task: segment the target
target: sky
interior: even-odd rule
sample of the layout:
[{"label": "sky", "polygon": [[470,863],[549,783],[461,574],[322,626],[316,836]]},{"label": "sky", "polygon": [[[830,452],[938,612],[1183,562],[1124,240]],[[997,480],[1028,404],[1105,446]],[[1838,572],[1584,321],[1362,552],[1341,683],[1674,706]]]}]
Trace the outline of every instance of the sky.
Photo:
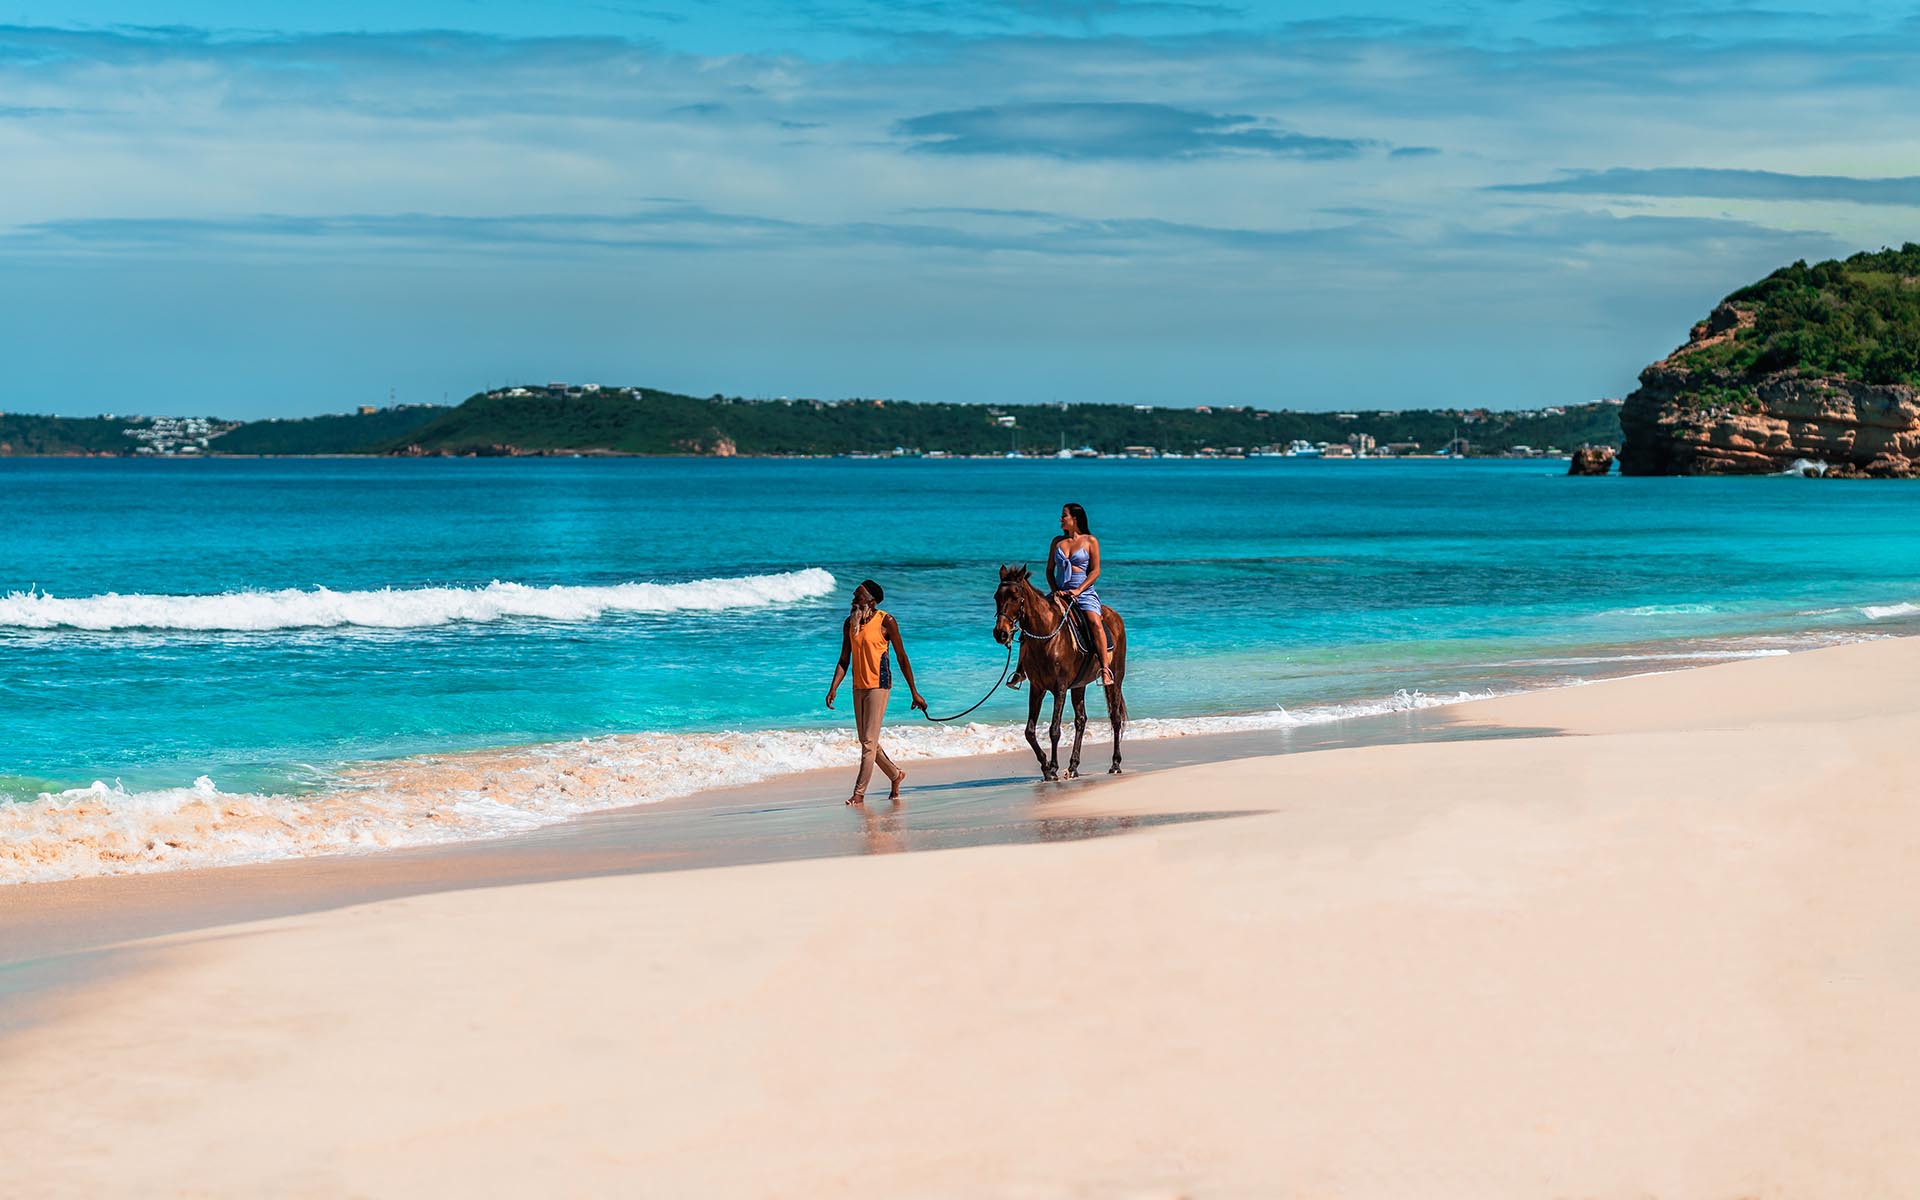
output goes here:
[{"label": "sky", "polygon": [[388,402],[441,402],[507,383],[565,380],[709,393],[985,402],[1225,403],[1308,409],[1547,406],[1621,395],[1725,294],[1779,266],[1920,239],[1920,7],[1773,0],[1440,0],[1436,3],[1226,0],[418,0],[0,0],[0,411],[295,416]]}]

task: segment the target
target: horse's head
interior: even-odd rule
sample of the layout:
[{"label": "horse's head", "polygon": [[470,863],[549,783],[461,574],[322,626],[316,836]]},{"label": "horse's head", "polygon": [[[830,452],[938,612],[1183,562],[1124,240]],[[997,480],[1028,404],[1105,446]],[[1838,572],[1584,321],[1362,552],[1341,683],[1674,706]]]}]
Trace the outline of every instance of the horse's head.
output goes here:
[{"label": "horse's head", "polygon": [[1016,566],[1004,565],[1000,568],[999,584],[995,593],[996,616],[993,633],[996,642],[1005,645],[1010,641],[1019,625],[1026,592],[1031,589],[1029,568],[1023,565]]}]

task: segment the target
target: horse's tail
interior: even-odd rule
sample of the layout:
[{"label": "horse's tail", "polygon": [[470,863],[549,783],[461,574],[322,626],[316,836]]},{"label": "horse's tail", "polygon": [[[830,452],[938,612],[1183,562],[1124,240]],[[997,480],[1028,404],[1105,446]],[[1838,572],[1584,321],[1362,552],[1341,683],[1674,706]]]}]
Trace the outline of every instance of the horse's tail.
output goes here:
[{"label": "horse's tail", "polygon": [[1122,688],[1124,678],[1126,658],[1126,630],[1123,618],[1111,608],[1104,611],[1112,617],[1109,633],[1111,639],[1111,661],[1114,683],[1104,687],[1109,713],[1114,722],[1124,724],[1129,718]]}]

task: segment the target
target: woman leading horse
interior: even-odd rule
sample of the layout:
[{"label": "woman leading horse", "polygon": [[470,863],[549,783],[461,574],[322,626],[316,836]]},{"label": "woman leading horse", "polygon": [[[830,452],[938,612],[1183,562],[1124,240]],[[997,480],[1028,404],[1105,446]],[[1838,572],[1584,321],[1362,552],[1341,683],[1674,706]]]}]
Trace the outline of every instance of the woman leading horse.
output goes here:
[{"label": "woman leading horse", "polygon": [[876,764],[891,783],[889,797],[898,801],[905,774],[880,747],[879,734],[892,687],[892,674],[888,659],[889,648],[898,654],[900,666],[912,696],[912,708],[924,711],[928,704],[918,691],[896,618],[878,607],[884,596],[881,586],[867,579],[856,588],[843,634],[839,660],[824,702],[832,709],[838,688],[851,669],[856,727],[862,755],[849,805],[863,804],[869,779]]}]

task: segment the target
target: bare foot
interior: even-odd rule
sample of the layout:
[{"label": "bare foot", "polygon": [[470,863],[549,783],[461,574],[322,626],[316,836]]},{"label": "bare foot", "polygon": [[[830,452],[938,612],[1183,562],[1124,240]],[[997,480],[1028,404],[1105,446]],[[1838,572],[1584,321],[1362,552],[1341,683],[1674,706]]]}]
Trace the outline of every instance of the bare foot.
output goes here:
[{"label": "bare foot", "polygon": [[864,793],[856,792],[843,803],[849,806],[864,806]]},{"label": "bare foot", "polygon": [[1025,673],[1017,673],[1009,679],[1005,685],[1008,688],[1017,690],[1025,680]]},{"label": "bare foot", "polygon": [[1103,667],[1101,673],[1101,681],[1104,686],[1113,686],[1115,681],[1111,669]]},{"label": "bare foot", "polygon": [[902,770],[892,780],[889,794],[889,798],[898,802],[901,792],[901,787],[906,775],[906,771]]}]

